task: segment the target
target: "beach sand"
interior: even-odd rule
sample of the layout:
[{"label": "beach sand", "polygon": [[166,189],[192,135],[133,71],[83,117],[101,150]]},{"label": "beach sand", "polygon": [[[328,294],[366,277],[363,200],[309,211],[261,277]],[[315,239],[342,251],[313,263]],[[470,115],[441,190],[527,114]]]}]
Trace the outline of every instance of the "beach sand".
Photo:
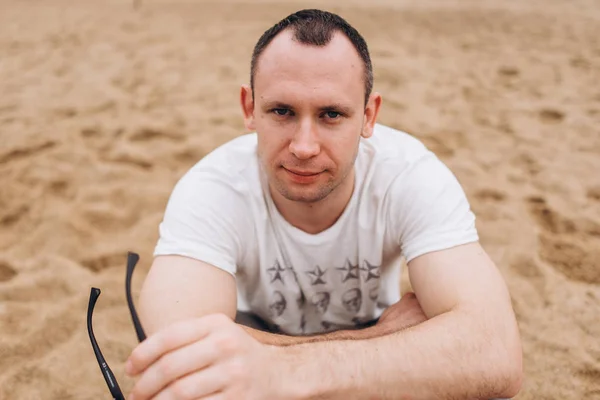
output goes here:
[{"label": "beach sand", "polygon": [[[250,50],[262,32],[287,14],[316,3],[268,2],[184,2],[116,1],[0,1],[0,399],[108,399],[109,394],[95,360],[86,330],[86,309],[91,285],[102,289],[94,317],[95,334],[125,393],[134,382],[124,376],[124,362],[137,342],[124,297],[125,254],[131,249],[142,256],[133,283],[137,295],[150,264],[158,227],[171,189],[182,174],[213,148],[245,132],[238,104],[239,85],[248,82]],[[375,88],[384,98],[380,122],[411,133],[428,145],[453,171],[464,186],[476,215],[481,241],[506,278],[523,337],[525,382],[518,399],[600,399],[600,6],[596,0],[474,1],[376,1],[365,6],[356,1],[320,2],[321,7],[339,13],[360,30],[369,44],[375,71]]]}]

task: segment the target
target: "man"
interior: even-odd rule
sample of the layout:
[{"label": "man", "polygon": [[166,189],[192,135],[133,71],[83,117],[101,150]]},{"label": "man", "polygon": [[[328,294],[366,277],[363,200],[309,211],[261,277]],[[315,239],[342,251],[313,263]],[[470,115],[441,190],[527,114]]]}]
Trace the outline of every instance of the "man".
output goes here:
[{"label": "man", "polygon": [[[246,128],[257,133],[242,136],[220,147],[196,164],[175,187],[162,222],[154,261],[140,296],[141,318],[149,337],[134,350],[127,364],[127,372],[138,379],[130,397],[136,400],[155,399],[473,399],[514,396],[520,389],[522,372],[520,339],[509,296],[501,275],[478,243],[474,216],[462,189],[450,171],[418,141],[408,135],[376,123],[382,96],[372,92],[373,76],[367,45],[357,31],[337,15],[317,10],[303,10],[284,19],[259,38],[251,63],[251,84],[241,88],[241,102]],[[399,295],[399,257],[405,256],[414,294]],[[252,328],[251,320],[264,322],[262,330]]]}]

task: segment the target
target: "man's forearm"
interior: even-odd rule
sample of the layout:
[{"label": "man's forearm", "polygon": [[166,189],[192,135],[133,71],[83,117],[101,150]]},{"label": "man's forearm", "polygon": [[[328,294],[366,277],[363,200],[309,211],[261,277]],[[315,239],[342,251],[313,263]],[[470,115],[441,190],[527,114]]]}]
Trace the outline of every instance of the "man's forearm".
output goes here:
[{"label": "man's forearm", "polygon": [[463,312],[453,311],[438,316],[417,326],[388,335],[365,340],[321,342],[291,346],[281,349],[282,357],[287,359],[290,370],[285,376],[290,379],[285,384],[293,390],[289,398],[312,399],[483,399],[514,396],[520,386],[520,358],[515,362],[515,354],[520,354],[520,346],[512,340],[510,332],[494,332],[488,327],[476,326],[475,319]]},{"label": "man's forearm", "polygon": [[260,342],[264,344],[276,346],[288,346],[325,341],[359,340],[372,338],[384,335],[391,332],[388,328],[381,325],[376,325],[367,328],[354,330],[344,330],[321,334],[306,336],[290,336],[266,332],[245,326],[242,326],[248,333]]}]

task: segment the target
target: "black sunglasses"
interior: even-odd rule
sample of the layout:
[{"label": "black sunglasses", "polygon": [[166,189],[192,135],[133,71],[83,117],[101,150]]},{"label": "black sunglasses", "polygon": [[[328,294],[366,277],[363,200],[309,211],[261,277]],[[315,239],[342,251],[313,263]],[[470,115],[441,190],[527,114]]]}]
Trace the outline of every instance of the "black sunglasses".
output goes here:
[{"label": "black sunglasses", "polygon": [[[98,288],[92,287],[91,289],[87,314],[87,326],[90,339],[96,358],[107,385],[114,400],[126,400],[122,392],[114,375],[105,360],[94,335],[92,325],[92,316],[95,304],[101,292]],[[129,309],[136,332],[139,342],[141,342],[146,339],[146,336],[140,322],[132,300],[131,291],[131,281],[134,269],[139,259],[139,255],[128,251],[125,287],[127,300]]]}]

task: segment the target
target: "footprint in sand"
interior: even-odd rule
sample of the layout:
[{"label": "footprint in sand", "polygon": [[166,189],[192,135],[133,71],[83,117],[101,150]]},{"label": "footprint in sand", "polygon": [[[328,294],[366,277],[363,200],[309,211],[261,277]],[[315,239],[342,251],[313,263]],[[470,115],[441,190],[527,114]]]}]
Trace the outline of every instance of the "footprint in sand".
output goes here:
[{"label": "footprint in sand", "polygon": [[522,255],[510,263],[511,268],[517,273],[522,276],[526,278],[539,278],[543,276],[543,274],[540,268],[535,261],[535,260],[528,256]]},{"label": "footprint in sand", "polygon": [[478,191],[474,195],[478,200],[492,202],[502,202],[506,197],[505,193],[502,192],[495,189],[486,188]]},{"label": "footprint in sand", "polygon": [[170,128],[141,126],[129,132],[125,132],[124,137],[127,141],[121,142],[119,146],[105,149],[104,153],[100,157],[103,161],[131,165],[145,170],[149,170],[153,168],[155,164],[155,158],[150,155],[154,152],[148,152],[143,145],[147,145],[153,148],[169,148],[175,144],[186,141],[185,135],[176,129]]},{"label": "footprint in sand", "polygon": [[[526,279],[528,283],[532,285],[535,290],[542,298],[546,297],[544,292],[546,280],[545,279],[545,274],[538,261],[529,255],[523,254],[514,256],[508,266],[518,275]],[[522,315],[523,319],[528,317],[527,313],[523,313]]]},{"label": "footprint in sand", "polygon": [[17,275],[17,271],[6,261],[2,260],[0,260],[0,282],[6,282],[10,280],[16,276]]},{"label": "footprint in sand", "polygon": [[600,225],[590,220],[572,220],[563,216],[558,212],[550,207],[543,197],[534,196],[527,199],[529,211],[540,229],[539,239],[540,243],[539,253],[541,258],[550,264],[553,268],[572,280],[596,284],[600,283],[600,271],[597,267],[597,261],[600,257]]},{"label": "footprint in sand", "polygon": [[565,113],[559,110],[554,109],[550,108],[542,108],[538,113],[540,120],[544,123],[550,124],[554,124],[562,122],[565,118]]},{"label": "footprint in sand", "polygon": [[598,187],[593,187],[588,189],[586,194],[588,199],[595,201],[600,201],[600,186],[596,186]]},{"label": "footprint in sand", "polygon": [[429,149],[437,155],[443,158],[448,158],[453,156],[456,150],[467,146],[467,141],[464,135],[461,131],[444,131],[446,132],[441,132],[435,136],[427,135],[421,136],[420,138]]},{"label": "footprint in sand", "polygon": [[549,207],[546,201],[543,197],[532,196],[526,200],[528,200],[529,210],[536,220],[536,221],[544,230],[555,234],[568,233],[574,233],[577,229],[573,221],[563,218],[556,212]]},{"label": "footprint in sand", "polygon": [[99,158],[103,161],[118,164],[127,165],[145,170],[149,170],[153,168],[155,164],[155,162],[150,155],[140,149],[129,146],[123,145],[118,148],[105,153]]},{"label": "footprint in sand", "polygon": [[507,89],[512,89],[516,88],[519,84],[520,80],[518,79],[520,75],[520,71],[517,67],[511,66],[502,66],[498,68],[497,73],[499,75],[501,84]]},{"label": "footprint in sand", "polygon": [[477,215],[488,220],[495,220],[501,218],[502,211],[499,205],[505,201],[506,195],[502,192],[496,189],[490,188],[484,188],[474,192],[472,205]]},{"label": "footprint in sand", "polygon": [[30,209],[29,205],[21,204],[19,206],[7,209],[0,213],[0,226],[7,228],[12,226],[20,220],[27,215]]},{"label": "footprint in sand", "polygon": [[592,65],[588,59],[580,56],[578,56],[572,58],[569,63],[572,67],[580,69],[586,70],[590,69]]},{"label": "footprint in sand", "polygon": [[509,77],[514,77],[519,76],[520,72],[520,71],[517,67],[511,66],[500,66],[497,72],[500,76]]},{"label": "footprint in sand", "polygon": [[56,142],[52,141],[46,141],[41,143],[28,146],[20,148],[13,149],[3,154],[0,154],[0,164],[6,163],[20,159],[24,158],[28,158],[37,155],[37,154],[53,148],[56,146]]},{"label": "footprint in sand", "polygon": [[[600,368],[592,365],[587,365],[586,368],[581,368],[575,372],[576,376],[586,382],[586,386],[593,387],[597,385],[600,381]],[[593,390],[597,393],[600,393],[600,390]]]},{"label": "footprint in sand", "polygon": [[59,178],[49,182],[48,186],[51,193],[58,196],[65,197],[69,196],[73,196],[73,189],[71,184],[68,180]]},{"label": "footprint in sand", "polygon": [[174,130],[161,128],[149,127],[140,127],[129,134],[127,137],[130,141],[135,142],[146,142],[156,140],[166,140],[170,141],[179,142],[185,140],[185,136],[181,133]]},{"label": "footprint in sand", "polygon": [[114,253],[110,254],[105,254],[97,256],[87,258],[80,261],[83,266],[88,269],[94,272],[99,272],[103,270],[111,267],[120,266],[124,265],[126,261],[126,257],[125,253]]},{"label": "footprint in sand", "polygon": [[518,169],[523,170],[531,177],[535,176],[543,170],[539,162],[531,155],[527,153],[521,153],[515,157],[511,160],[511,164],[517,167]]}]

